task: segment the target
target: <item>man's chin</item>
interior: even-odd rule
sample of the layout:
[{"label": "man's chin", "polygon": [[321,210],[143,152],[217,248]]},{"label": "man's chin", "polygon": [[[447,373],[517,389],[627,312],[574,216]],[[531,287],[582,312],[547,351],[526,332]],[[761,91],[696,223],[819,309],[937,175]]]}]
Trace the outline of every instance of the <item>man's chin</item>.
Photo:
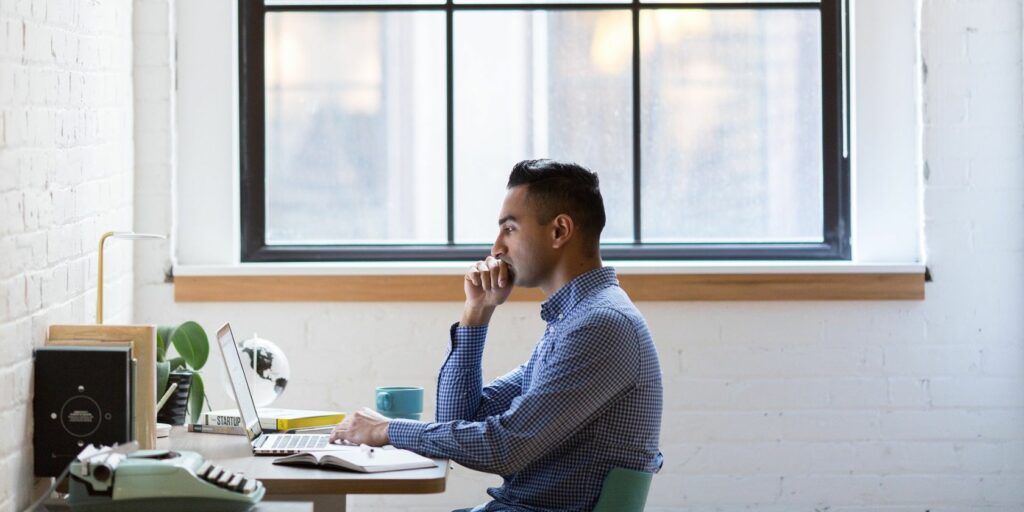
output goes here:
[{"label": "man's chin", "polygon": [[512,278],[512,282],[515,287],[524,288],[536,288],[538,285],[527,278],[522,277],[518,275],[514,275]]}]

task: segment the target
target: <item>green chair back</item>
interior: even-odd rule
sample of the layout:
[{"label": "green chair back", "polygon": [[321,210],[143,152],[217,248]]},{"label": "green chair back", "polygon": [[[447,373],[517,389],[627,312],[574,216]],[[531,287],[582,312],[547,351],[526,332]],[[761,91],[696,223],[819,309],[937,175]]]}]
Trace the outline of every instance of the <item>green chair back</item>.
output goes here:
[{"label": "green chair back", "polygon": [[613,468],[606,477],[597,503],[593,512],[642,512],[644,508],[651,483],[654,474],[623,468]]}]

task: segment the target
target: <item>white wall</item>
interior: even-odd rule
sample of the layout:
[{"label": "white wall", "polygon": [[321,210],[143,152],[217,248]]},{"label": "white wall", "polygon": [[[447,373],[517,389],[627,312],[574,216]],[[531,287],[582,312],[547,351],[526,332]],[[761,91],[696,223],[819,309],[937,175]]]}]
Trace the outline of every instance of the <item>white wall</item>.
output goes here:
[{"label": "white wall", "polygon": [[[91,323],[95,321],[97,243],[103,231],[132,229],[133,182],[131,2],[126,0],[97,2],[21,1],[0,1],[0,348],[0,501],[0,510],[20,510],[29,504],[33,484],[31,438],[32,349],[43,345],[47,326],[56,323]],[[132,251],[128,243],[110,240],[107,245],[105,267],[105,320],[109,323],[126,323],[132,319]]]},{"label": "white wall", "polygon": [[[1024,507],[1024,256],[1024,113],[1022,109],[1021,2],[1004,0],[896,2],[863,0],[856,2],[857,101],[856,186],[874,182],[874,197],[858,187],[857,240],[874,237],[877,261],[915,259],[922,214],[925,250],[934,279],[921,302],[641,303],[659,348],[666,383],[662,444],[667,463],[653,483],[648,510],[830,510],[834,511],[1015,510]],[[443,355],[448,323],[457,319],[461,304],[178,304],[157,269],[138,269],[134,320],[161,323],[195,319],[211,331],[228,319],[240,336],[257,333],[279,343],[290,356],[294,378],[279,404],[288,407],[333,407],[349,410],[369,404],[374,385],[421,384],[433,395],[435,370]],[[211,99],[189,89],[188,62],[180,60],[178,197],[166,194],[149,206],[170,212],[178,200],[181,250],[191,263],[232,263],[238,251],[215,249],[219,234],[234,237],[232,156],[222,148],[203,163],[192,152],[234,140],[224,127],[236,118],[199,124],[192,100],[205,108]],[[526,357],[542,328],[536,304],[512,304],[497,313],[485,359],[485,376],[495,377]],[[445,494],[422,496],[358,496],[350,501],[352,510],[447,510],[484,501],[484,487],[499,480],[456,466]],[[204,49],[219,62],[232,57],[231,24],[203,28],[214,35]],[[195,200],[199,174],[212,175],[208,188],[224,196],[218,204]],[[179,23],[179,60],[197,43],[180,39],[200,29]],[[212,357],[206,382],[219,380],[221,361]],[[228,404],[223,391],[213,383],[210,396],[218,407]],[[196,6],[181,1],[178,17]],[[208,96],[232,92],[206,87]],[[201,213],[210,223],[187,222]],[[900,249],[885,253],[885,242]]]},{"label": "white wall", "polygon": [[175,233],[175,203],[167,204],[166,199],[173,187],[177,165],[176,96],[174,92],[176,78],[174,62],[175,34],[174,0],[133,0],[133,32],[134,54],[133,62],[135,159],[134,218],[136,231],[170,236],[167,240],[139,243],[134,246],[134,261],[137,285],[163,282],[170,270],[177,240]]}]

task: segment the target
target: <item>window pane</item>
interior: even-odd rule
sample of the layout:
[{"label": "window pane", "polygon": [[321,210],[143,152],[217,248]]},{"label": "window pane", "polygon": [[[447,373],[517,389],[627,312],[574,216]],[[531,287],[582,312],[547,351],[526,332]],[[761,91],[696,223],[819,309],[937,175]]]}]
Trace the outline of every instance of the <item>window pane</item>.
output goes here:
[{"label": "window pane", "polygon": [[342,5],[355,5],[359,4],[374,5],[389,5],[412,4],[420,5],[431,4],[444,4],[446,0],[265,0],[265,5],[270,6],[297,6],[310,5],[319,6]]},{"label": "window pane", "polygon": [[[639,0],[643,3],[663,3],[686,4],[708,3],[721,4],[757,3],[780,3],[779,0]],[[788,4],[808,4],[817,5],[822,2],[819,0],[782,0]]]},{"label": "window pane", "polygon": [[271,13],[266,15],[265,57],[266,153],[266,238],[268,244],[334,243],[446,243],[445,21],[443,12]]},{"label": "window pane", "polygon": [[823,240],[821,48],[819,13],[815,10],[666,10],[644,11],[641,18],[642,150],[642,237],[645,242],[808,242]]},{"label": "window pane", "polygon": [[586,4],[623,3],[629,3],[629,0],[454,0],[454,4],[556,4]]},{"label": "window pane", "polygon": [[497,218],[511,167],[521,159],[546,157],[578,162],[599,174],[608,219],[603,241],[632,240],[632,86],[631,13],[627,10],[606,11],[539,11],[533,12],[487,11],[457,12],[454,17],[455,237],[457,243],[492,242],[497,234]]}]

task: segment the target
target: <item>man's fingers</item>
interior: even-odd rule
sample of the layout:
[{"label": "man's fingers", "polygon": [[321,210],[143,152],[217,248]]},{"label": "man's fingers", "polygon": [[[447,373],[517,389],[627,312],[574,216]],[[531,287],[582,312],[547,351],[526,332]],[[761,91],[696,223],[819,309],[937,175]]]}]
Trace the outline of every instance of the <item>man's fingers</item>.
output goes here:
[{"label": "man's fingers", "polygon": [[508,264],[503,261],[492,256],[488,256],[485,260],[479,261],[473,264],[467,272],[465,279],[474,285],[480,287],[485,291],[490,291],[505,287],[511,284],[512,276],[511,270]]},{"label": "man's fingers", "polygon": [[329,440],[332,443],[339,441],[343,441],[345,434],[348,432],[344,430],[340,430],[336,428],[331,434]]},{"label": "man's fingers", "polygon": [[502,261],[498,268],[499,271],[498,276],[498,285],[503,288],[509,284],[509,274],[508,265]]},{"label": "man's fingers", "polygon": [[467,272],[466,279],[470,282],[475,286],[481,286],[480,272],[481,272],[481,262],[476,262],[471,266],[469,271]]},{"label": "man's fingers", "polygon": [[492,287],[491,284],[489,268],[488,263],[484,261],[476,263],[476,269],[479,274],[480,285],[485,291],[489,291]]},{"label": "man's fingers", "polygon": [[500,279],[500,273],[503,266],[500,261],[489,257],[489,264],[490,272],[489,272],[492,285],[493,288],[500,288],[502,285]]}]

